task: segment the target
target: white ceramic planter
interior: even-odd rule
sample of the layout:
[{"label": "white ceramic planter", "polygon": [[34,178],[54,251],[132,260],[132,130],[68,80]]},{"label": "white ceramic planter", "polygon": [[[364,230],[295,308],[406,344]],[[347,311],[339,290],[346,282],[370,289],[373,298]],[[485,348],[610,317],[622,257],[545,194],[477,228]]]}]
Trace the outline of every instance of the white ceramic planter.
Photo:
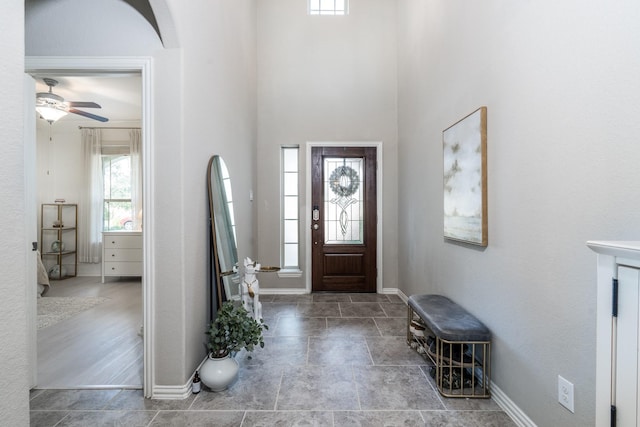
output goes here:
[{"label": "white ceramic planter", "polygon": [[199,373],[201,380],[207,387],[213,391],[221,391],[226,389],[230,384],[234,382],[237,377],[239,369],[239,364],[235,359],[229,356],[221,358],[213,358],[209,356],[200,369]]}]

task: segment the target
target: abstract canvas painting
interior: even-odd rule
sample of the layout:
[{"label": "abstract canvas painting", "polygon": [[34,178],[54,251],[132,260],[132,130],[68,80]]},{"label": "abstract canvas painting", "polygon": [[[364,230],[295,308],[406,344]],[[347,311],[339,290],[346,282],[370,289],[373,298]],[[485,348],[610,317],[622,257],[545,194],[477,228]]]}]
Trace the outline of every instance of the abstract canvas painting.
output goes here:
[{"label": "abstract canvas painting", "polygon": [[481,246],[487,246],[488,242],[487,223],[487,172],[486,168],[487,134],[487,107],[481,107],[443,131],[444,189],[444,237],[450,239]]}]

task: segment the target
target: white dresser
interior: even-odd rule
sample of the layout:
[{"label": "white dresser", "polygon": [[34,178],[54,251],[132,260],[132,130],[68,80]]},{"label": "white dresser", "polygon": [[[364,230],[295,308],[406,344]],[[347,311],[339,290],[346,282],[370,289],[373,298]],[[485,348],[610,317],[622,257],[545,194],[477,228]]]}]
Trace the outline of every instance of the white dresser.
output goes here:
[{"label": "white dresser", "polygon": [[102,283],[104,283],[105,277],[114,276],[142,276],[143,268],[142,231],[104,231],[103,236],[102,277]]}]

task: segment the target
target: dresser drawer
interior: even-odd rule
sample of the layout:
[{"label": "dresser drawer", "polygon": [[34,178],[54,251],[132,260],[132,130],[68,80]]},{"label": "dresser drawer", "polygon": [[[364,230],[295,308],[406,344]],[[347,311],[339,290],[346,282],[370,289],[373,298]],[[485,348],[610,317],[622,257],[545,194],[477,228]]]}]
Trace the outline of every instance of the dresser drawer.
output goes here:
[{"label": "dresser drawer", "polygon": [[104,283],[105,276],[142,276],[143,272],[143,245],[142,232],[138,231],[109,231],[103,232],[102,265],[102,282]]},{"label": "dresser drawer", "polygon": [[107,262],[125,261],[132,262],[142,262],[142,249],[104,249],[104,261]]},{"label": "dresser drawer", "polygon": [[141,276],[143,271],[142,262],[104,262],[104,276]]},{"label": "dresser drawer", "polygon": [[141,235],[106,235],[105,233],[103,240],[103,245],[105,249],[132,248],[142,249],[142,240]]}]

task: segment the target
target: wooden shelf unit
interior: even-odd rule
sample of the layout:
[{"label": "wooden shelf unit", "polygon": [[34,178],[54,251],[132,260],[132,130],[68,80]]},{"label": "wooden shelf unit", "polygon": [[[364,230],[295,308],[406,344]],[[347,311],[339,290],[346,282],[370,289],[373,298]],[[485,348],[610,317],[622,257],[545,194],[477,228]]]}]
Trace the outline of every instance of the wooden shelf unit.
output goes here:
[{"label": "wooden shelf unit", "polygon": [[57,203],[41,205],[40,251],[42,260],[50,279],[59,280],[77,276],[77,204]]}]

